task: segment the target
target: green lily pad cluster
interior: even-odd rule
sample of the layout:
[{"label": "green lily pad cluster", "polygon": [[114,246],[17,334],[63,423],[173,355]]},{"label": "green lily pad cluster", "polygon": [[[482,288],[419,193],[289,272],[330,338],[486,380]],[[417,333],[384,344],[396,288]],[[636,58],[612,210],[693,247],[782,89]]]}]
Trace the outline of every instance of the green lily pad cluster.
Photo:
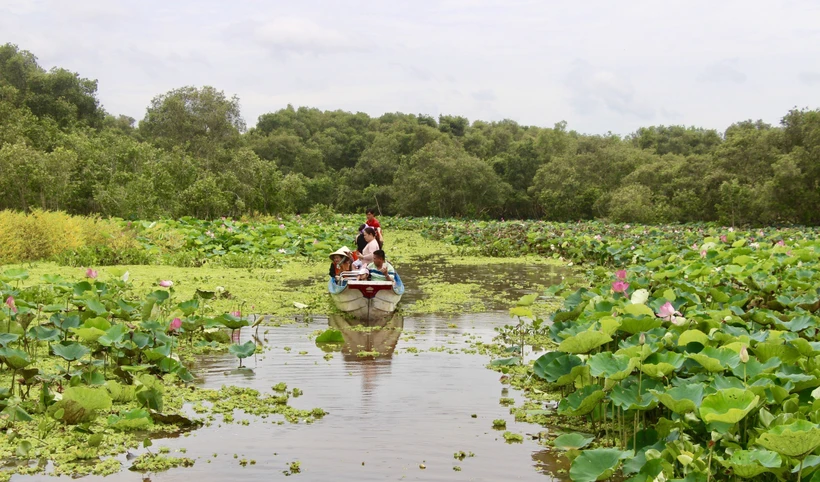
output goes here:
[{"label": "green lily pad cluster", "polygon": [[[99,281],[95,270],[89,269],[85,280],[72,281],[46,274],[39,282],[20,285],[30,277],[24,269],[10,269],[0,274],[0,351],[0,378],[4,386],[0,388],[0,427],[17,446],[13,456],[20,460],[18,471],[28,466],[23,461],[45,454],[56,455],[64,468],[70,460],[96,458],[103,439],[112,440],[121,434],[152,431],[157,423],[174,430],[193,424],[184,417],[166,412],[170,402],[173,411],[179,410],[178,402],[165,399],[169,387],[193,382],[194,377],[183,361],[198,351],[227,350],[241,359],[253,354],[256,348],[253,342],[223,346],[213,340],[211,333],[248,326],[249,321],[238,312],[227,314],[213,313],[205,303],[214,293],[200,291],[191,299],[177,300],[171,280],[163,281],[151,292],[141,297],[135,295],[125,273],[109,281]],[[60,449],[49,445],[51,441],[75,432],[86,436],[81,448]],[[0,456],[10,456],[0,448]],[[125,450],[120,444],[115,450]]]},{"label": "green lily pad cluster", "polygon": [[[596,264],[629,265],[624,269],[591,268],[589,274],[593,287],[580,289],[565,297],[564,306],[553,315],[549,335],[557,348],[535,360],[530,372],[541,381],[537,391],[563,393],[555,412],[558,416],[591,422],[595,437],[594,447],[581,450],[587,442],[582,436],[555,440],[574,460],[569,475],[576,481],[602,480],[617,474],[631,481],[661,480],[732,480],[736,477],[757,480],[782,480],[820,475],[820,245],[816,230],[792,229],[753,231],[694,227],[650,228],[644,241],[631,240],[632,229],[623,226],[614,240],[602,235],[601,245],[612,247],[635,242],[629,259],[619,258],[613,248],[608,256],[585,259]],[[590,241],[581,229],[574,242]]]}]

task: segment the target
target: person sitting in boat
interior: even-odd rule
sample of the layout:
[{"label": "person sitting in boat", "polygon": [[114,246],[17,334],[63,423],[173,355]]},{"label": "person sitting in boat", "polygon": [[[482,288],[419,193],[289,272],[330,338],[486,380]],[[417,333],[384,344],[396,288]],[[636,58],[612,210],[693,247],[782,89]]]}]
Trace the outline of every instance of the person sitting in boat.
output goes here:
[{"label": "person sitting in boat", "polygon": [[342,272],[351,270],[351,264],[352,262],[348,254],[345,250],[345,248],[340,248],[340,249],[330,254],[331,263],[329,271],[329,276],[335,280]]},{"label": "person sitting in boat", "polygon": [[393,281],[395,277],[395,270],[391,264],[385,260],[385,252],[382,250],[378,250],[374,252],[373,262],[368,265],[368,269],[370,280],[375,281]]},{"label": "person sitting in boat", "polygon": [[364,229],[368,226],[365,224],[361,224],[358,229],[359,234],[356,239],[357,251],[358,256],[360,257],[367,244],[367,242],[364,237]]},{"label": "person sitting in boat", "polygon": [[361,252],[361,256],[359,257],[363,264],[363,266],[367,266],[374,261],[373,253],[381,248],[376,240],[376,232],[374,228],[370,227],[366,227],[363,234],[364,238],[367,243],[363,250]]}]

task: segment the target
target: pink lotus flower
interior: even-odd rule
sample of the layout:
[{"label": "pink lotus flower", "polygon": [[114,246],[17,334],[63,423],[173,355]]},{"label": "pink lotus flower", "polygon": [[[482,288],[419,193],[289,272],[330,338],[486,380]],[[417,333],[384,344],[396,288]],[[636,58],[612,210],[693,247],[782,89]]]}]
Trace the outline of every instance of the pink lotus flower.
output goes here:
[{"label": "pink lotus flower", "polygon": [[281,229],[285,229],[286,226],[284,224],[280,224],[279,227]]},{"label": "pink lotus flower", "polygon": [[620,280],[625,280],[627,275],[626,270],[622,269],[617,271],[616,272],[616,278],[618,278]]},{"label": "pink lotus flower", "polygon": [[693,243],[692,248],[693,250],[697,250],[698,248],[698,247],[697,243]]},{"label": "pink lotus flower", "polygon": [[170,280],[162,280],[159,282],[159,286],[166,288],[171,288],[169,287],[173,286],[173,282]]},{"label": "pink lotus flower", "polygon": [[5,303],[8,307],[13,313],[17,313],[18,311],[16,307],[15,300],[12,296],[9,296],[5,302]]},{"label": "pink lotus flower", "polygon": [[241,311],[234,311],[230,313],[230,314],[235,317],[241,317]]},{"label": "pink lotus flower", "polygon": [[205,234],[210,237],[213,238],[215,237],[214,233],[212,231],[208,230]]},{"label": "pink lotus flower", "polygon": [[642,332],[639,337],[639,343],[640,345],[644,345],[646,342],[646,337],[645,333]]},{"label": "pink lotus flower", "polygon": [[624,281],[617,281],[612,283],[612,291],[615,293],[625,293],[629,286],[629,283],[628,283]]},{"label": "pink lotus flower", "polygon": [[671,303],[667,301],[665,304],[660,307],[658,315],[660,317],[666,321],[672,321],[675,315],[682,315],[677,311],[676,311]]},{"label": "pink lotus flower", "polygon": [[724,243],[728,242],[727,237],[726,235],[721,235],[720,237],[720,241]]},{"label": "pink lotus flower", "polygon": [[86,271],[86,277],[92,279],[96,279],[98,275],[98,273],[97,271],[90,268],[89,267]]},{"label": "pink lotus flower", "polygon": [[174,318],[170,324],[169,327],[169,331],[174,331],[178,330],[181,326],[183,321],[179,318]]},{"label": "pink lotus flower", "polygon": [[776,245],[781,247],[784,246],[785,246],[785,242],[783,240],[779,240],[776,244]]},{"label": "pink lotus flower", "polygon": [[601,241],[602,237],[599,235],[595,235],[595,237],[594,237],[597,241]]},{"label": "pink lotus flower", "polygon": [[707,251],[705,250],[701,250],[700,253],[701,258],[705,258],[707,254]]},{"label": "pink lotus flower", "polygon": [[750,358],[748,352],[748,351],[745,345],[743,345],[740,350],[739,355],[741,362],[745,363],[749,363],[748,362]]}]

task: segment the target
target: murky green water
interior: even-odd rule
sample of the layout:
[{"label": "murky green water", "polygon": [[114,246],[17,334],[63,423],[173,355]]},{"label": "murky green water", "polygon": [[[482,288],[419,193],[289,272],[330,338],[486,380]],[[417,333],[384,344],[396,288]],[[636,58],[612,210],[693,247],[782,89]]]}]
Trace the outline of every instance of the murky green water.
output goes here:
[{"label": "murky green water", "polygon": [[[477,314],[413,316],[395,316],[383,329],[367,331],[340,317],[315,317],[308,322],[241,332],[241,342],[257,337],[268,349],[245,362],[248,370],[236,370],[237,361],[231,354],[203,358],[195,370],[205,388],[231,384],[270,392],[272,386],[282,381],[305,392],[301,397],[291,399],[290,404],[299,408],[322,407],[329,415],[312,424],[277,424],[278,418],[259,419],[236,412],[235,420],[249,419],[250,423],[214,424],[179,437],[155,440],[153,448],[170,447],[171,455],[182,456],[176,451],[186,448],[185,456],[196,460],[195,466],[154,474],[142,474],[126,471],[107,477],[104,481],[207,481],[240,480],[259,481],[282,478],[290,462],[300,461],[302,473],[291,475],[298,480],[337,481],[402,480],[549,481],[542,471],[560,469],[552,455],[528,436],[544,429],[539,426],[515,422],[508,408],[498,404],[502,396],[520,398],[513,390],[505,391],[498,374],[485,368],[488,357],[470,352],[474,341],[492,341],[495,327],[511,322],[506,311]],[[346,343],[327,360],[325,351],[314,343],[312,334],[331,326],[342,329]],[[500,431],[492,429],[493,419],[505,418],[508,430],[525,435],[523,444],[506,444]],[[453,273],[480,279],[479,269]],[[452,456],[459,451],[476,454],[459,461]],[[254,460],[255,465],[240,466],[241,459]],[[129,465],[126,455],[122,457],[125,468]],[[514,292],[507,294],[513,299],[521,294]],[[539,284],[549,284],[550,280],[539,279]],[[412,301],[412,283],[407,286]],[[82,480],[104,480],[96,476]],[[48,476],[35,479],[54,481]],[[16,476],[13,480],[33,480]],[[364,356],[363,352],[380,352]]]}]

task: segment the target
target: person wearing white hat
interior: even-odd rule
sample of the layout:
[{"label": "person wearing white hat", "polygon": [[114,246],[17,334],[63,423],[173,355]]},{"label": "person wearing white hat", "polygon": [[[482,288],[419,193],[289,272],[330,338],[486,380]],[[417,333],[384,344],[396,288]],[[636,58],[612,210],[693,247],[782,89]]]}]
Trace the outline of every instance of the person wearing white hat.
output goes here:
[{"label": "person wearing white hat", "polygon": [[342,272],[351,270],[351,264],[352,260],[349,254],[350,250],[344,247],[330,254],[331,263],[329,271],[329,277],[336,279]]}]

